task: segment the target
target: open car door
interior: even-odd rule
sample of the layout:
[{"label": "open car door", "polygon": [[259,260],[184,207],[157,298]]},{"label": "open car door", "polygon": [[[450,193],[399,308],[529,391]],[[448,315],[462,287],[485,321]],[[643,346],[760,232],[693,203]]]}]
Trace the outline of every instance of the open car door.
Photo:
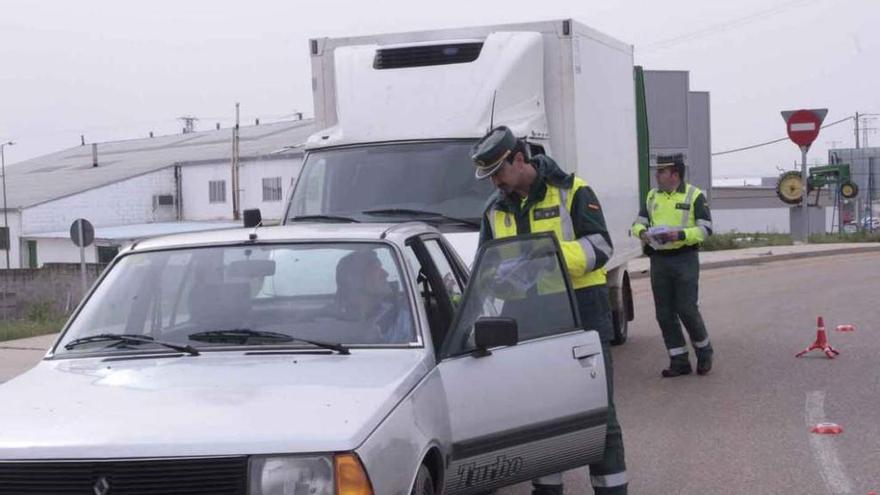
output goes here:
[{"label": "open car door", "polygon": [[597,332],[582,330],[574,296],[555,238],[548,234],[494,240],[481,248],[460,309],[441,350],[439,369],[449,407],[453,442],[451,463],[446,475],[446,487],[449,494],[477,493],[588,464],[601,459],[604,449],[607,412],[607,393],[602,350]]}]

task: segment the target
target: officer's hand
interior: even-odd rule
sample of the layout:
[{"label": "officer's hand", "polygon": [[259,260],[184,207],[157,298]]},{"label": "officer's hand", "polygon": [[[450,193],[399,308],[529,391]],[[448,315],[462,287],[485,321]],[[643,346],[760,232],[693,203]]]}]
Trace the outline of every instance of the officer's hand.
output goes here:
[{"label": "officer's hand", "polygon": [[647,244],[648,242],[648,240],[647,231],[644,230],[640,232],[638,236],[640,240],[643,244]]}]

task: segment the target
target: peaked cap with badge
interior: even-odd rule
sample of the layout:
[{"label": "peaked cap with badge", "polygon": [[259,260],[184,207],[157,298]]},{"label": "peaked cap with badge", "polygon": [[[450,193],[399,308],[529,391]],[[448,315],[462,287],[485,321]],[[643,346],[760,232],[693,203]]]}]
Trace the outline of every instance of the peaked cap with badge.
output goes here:
[{"label": "peaked cap with badge", "polygon": [[511,154],[516,146],[517,141],[512,131],[507,126],[497,126],[490,131],[474,145],[471,151],[471,157],[476,167],[475,176],[479,181],[490,177],[498,171],[505,161]]}]

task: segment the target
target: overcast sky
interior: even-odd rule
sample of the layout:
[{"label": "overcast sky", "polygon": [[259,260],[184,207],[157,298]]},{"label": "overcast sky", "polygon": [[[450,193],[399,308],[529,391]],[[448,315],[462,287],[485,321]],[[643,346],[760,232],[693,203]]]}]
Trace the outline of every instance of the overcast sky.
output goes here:
[{"label": "overcast sky", "polygon": [[[7,164],[77,145],[83,133],[89,142],[146,137],[150,131],[162,134],[180,132],[182,115],[198,116],[197,130],[233,122],[235,101],[241,102],[243,122],[250,123],[258,116],[263,123],[288,118],[295,112],[313,115],[307,39],[571,17],[635,46],[637,63],[649,69],[689,69],[692,89],[711,92],[712,148],[715,153],[786,136],[779,110],[828,107],[827,124],[858,112],[880,113],[880,0],[633,0],[599,1],[393,0],[389,1],[323,0],[182,1],[2,0],[0,7],[0,141],[16,140],[16,146],[6,148]],[[775,175],[777,166],[790,167],[801,158],[799,150],[788,141],[753,150],[713,158],[714,178]],[[854,146],[852,120],[823,130],[810,152],[810,162],[825,161],[829,146]],[[880,133],[871,133],[868,142],[880,146]]]}]

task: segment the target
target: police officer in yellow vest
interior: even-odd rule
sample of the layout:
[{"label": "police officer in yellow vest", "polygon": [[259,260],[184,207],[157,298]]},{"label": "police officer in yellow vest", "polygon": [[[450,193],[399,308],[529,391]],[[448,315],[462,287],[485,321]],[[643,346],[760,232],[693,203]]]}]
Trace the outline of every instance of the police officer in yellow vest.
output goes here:
[{"label": "police officer in yellow vest", "polygon": [[[604,266],[612,255],[612,245],[598,199],[586,182],[573,174],[564,173],[551,158],[540,154],[527,160],[525,145],[507,127],[499,126],[488,133],[472,149],[472,158],[476,165],[476,179],[490,178],[497,189],[490,199],[482,219],[480,242],[528,233],[553,232],[559,242],[575,292],[580,314],[586,328],[597,330],[600,334],[605,360],[609,407],[605,453],[602,461],[590,466],[591,482],[596,494],[603,495],[627,494],[627,478],[621,429],[616,416],[613,399],[612,364],[609,343],[613,336],[612,318]],[[533,481],[533,495],[563,495],[562,473]]]},{"label": "police officer in yellow vest", "polygon": [[650,258],[650,272],[657,319],[670,359],[670,366],[662,371],[663,378],[690,374],[692,369],[680,322],[684,324],[697,358],[697,374],[706,375],[712,368],[713,350],[703,319],[698,308],[699,246],[712,232],[711,215],[704,194],[696,187],[684,181],[685,165],[682,155],[658,156],[654,169],[658,187],[650,191],[632,228],[632,233],[642,240],[645,252]]}]

